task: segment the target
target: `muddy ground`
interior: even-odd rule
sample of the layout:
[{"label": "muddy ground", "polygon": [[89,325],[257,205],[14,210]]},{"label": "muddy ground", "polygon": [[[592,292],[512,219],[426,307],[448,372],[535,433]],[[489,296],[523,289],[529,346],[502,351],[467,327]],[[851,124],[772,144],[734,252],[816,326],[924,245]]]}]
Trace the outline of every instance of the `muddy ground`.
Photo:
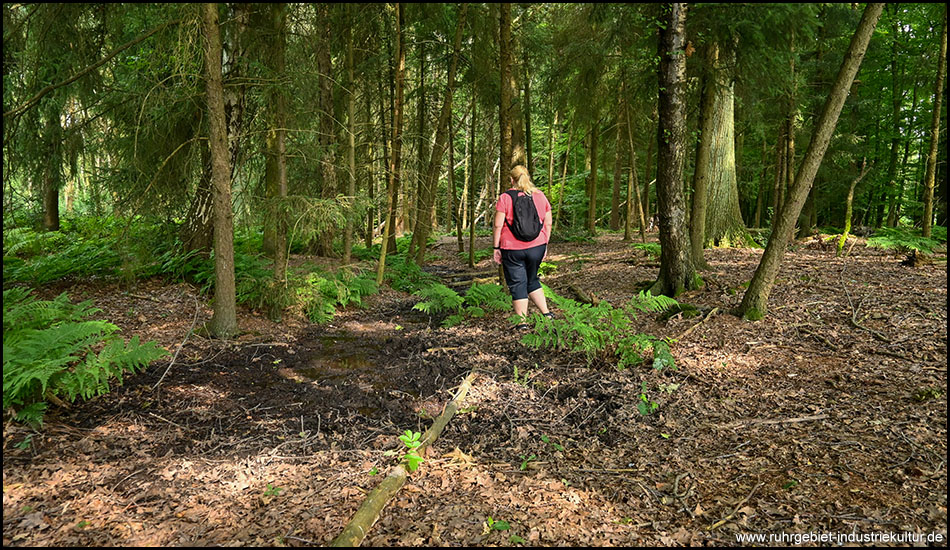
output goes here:
[{"label": "muddy ground", "polygon": [[[226,343],[187,334],[211,316],[209,305],[189,285],[150,280],[130,289],[107,282],[75,282],[41,290],[48,297],[65,290],[75,299],[90,299],[128,336],[156,340],[171,353],[106,396],[68,409],[51,409],[41,431],[6,421],[3,448],[3,546],[96,546],[327,545],[397,459],[404,430],[425,431],[467,373],[476,372],[474,386],[457,414],[364,541],[369,546],[739,545],[738,534],[772,534],[763,545],[814,544],[816,534],[859,534],[865,543],[894,544],[883,536],[947,537],[947,260],[915,268],[902,266],[898,256],[858,244],[845,259],[812,240],[797,243],[788,253],[765,320],[753,323],[732,316],[762,252],[754,249],[707,250],[706,288],[679,297],[701,309],[702,317],[643,315],[635,322],[639,331],[672,339],[677,368],[657,371],[648,363],[622,371],[577,353],[530,349],[521,343],[504,312],[449,328],[413,309],[414,297],[387,289],[319,327],[291,314],[278,325],[253,312],[241,311],[242,336]],[[589,243],[554,243],[550,255],[559,267],[544,279],[556,293],[572,298],[571,285],[619,305],[658,275],[658,262],[610,234]],[[451,238],[435,247],[432,271],[443,276],[471,271],[457,258]],[[636,407],[645,384],[657,411],[645,417]],[[493,271],[487,259],[475,271]]]}]

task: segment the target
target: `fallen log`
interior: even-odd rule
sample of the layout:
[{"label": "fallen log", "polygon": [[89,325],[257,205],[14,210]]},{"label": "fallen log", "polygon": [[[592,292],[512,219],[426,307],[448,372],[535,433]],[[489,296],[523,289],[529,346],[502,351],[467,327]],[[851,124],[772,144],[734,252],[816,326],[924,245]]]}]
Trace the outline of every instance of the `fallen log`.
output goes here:
[{"label": "fallen log", "polygon": [[[384,507],[395,496],[405,483],[408,475],[406,462],[403,461],[392,469],[384,480],[372,491],[368,495],[363,503],[340,534],[331,542],[330,547],[359,547],[368,532],[377,521]],[[471,372],[461,383],[454,398],[446,404],[441,415],[437,418],[421,438],[421,444],[416,451],[421,455],[428,446],[436,440],[451,419],[455,415],[471,386],[475,373]]]},{"label": "fallen log", "polygon": [[583,302],[592,305],[597,306],[602,300],[592,293],[588,293],[578,287],[574,284],[570,284],[568,288]]}]

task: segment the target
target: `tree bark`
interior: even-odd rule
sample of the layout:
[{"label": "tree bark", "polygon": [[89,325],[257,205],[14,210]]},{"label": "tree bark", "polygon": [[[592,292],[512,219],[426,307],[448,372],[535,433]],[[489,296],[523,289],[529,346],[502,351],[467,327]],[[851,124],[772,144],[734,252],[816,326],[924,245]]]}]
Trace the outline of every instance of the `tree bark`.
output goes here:
[{"label": "tree bark", "polygon": [[387,252],[390,247],[395,251],[395,242],[390,243],[390,239],[394,239],[396,200],[398,193],[401,165],[401,157],[405,64],[405,48],[403,36],[404,16],[404,8],[403,3],[396,3],[397,17],[396,35],[397,39],[397,62],[395,78],[395,94],[393,120],[393,134],[390,173],[386,216],[387,222],[385,226],[377,274],[377,285],[382,285]]},{"label": "tree bark", "polygon": [[[347,69],[347,105],[348,163],[349,171],[347,185],[347,196],[356,199],[356,143],[355,139],[356,127],[355,120],[356,102],[354,52],[354,44],[352,27],[356,22],[352,16],[354,12],[352,4],[348,4],[347,8],[350,21],[346,31],[347,39],[346,63]],[[354,227],[354,219],[351,206],[346,213],[346,222],[344,230],[344,241],[343,264],[348,265],[351,261]]]},{"label": "tree bark", "polygon": [[685,155],[685,78],[686,74],[685,41],[686,5],[679,3],[663,4],[658,48],[659,66],[658,75],[659,85],[657,146],[657,211],[659,215],[659,233],[661,246],[660,275],[650,291],[656,295],[661,294],[674,297],[684,291],[698,287],[690,251],[690,244],[686,220],[686,206],[683,194],[683,170]]},{"label": "tree bark", "polygon": [[808,194],[834,132],[841,111],[848,96],[849,90],[860,66],[883,7],[881,3],[868,4],[842,63],[841,67],[818,120],[803,161],[781,211],[773,224],[771,237],[737,313],[748,319],[760,319],[767,314],[769,296],[780,268],[785,249],[791,237],[802,206]]},{"label": "tree bark", "polygon": [[934,94],[932,121],[930,131],[930,145],[924,181],[924,192],[922,226],[922,235],[926,238],[931,238],[933,218],[933,206],[937,158],[939,143],[940,121],[943,97],[943,89],[946,72],[947,44],[947,29],[946,25],[947,11],[946,4],[941,29],[941,40]]},{"label": "tree bark", "polygon": [[452,111],[452,103],[457,65],[462,38],[467,4],[463,4],[459,15],[453,48],[453,54],[450,64],[445,95],[437,124],[436,135],[436,140],[429,159],[427,171],[423,174],[421,196],[421,202],[418,208],[416,230],[413,234],[413,238],[416,263],[422,265],[424,261],[427,239],[431,233],[432,227],[431,211],[434,204],[438,181],[449,134],[448,128]]},{"label": "tree bark", "polygon": [[212,172],[214,223],[215,288],[213,316],[207,327],[211,335],[220,338],[229,338],[237,332],[233,240],[233,216],[227,140],[227,131],[225,119],[221,62],[222,50],[218,18],[218,6],[214,3],[205,3],[202,10],[202,23],[204,38],[204,50]]},{"label": "tree bark", "polygon": [[590,126],[589,147],[590,167],[587,192],[588,198],[588,213],[587,228],[590,236],[596,235],[596,216],[598,181],[598,147],[600,128],[599,121],[592,121]]},{"label": "tree bark", "polygon": [[717,131],[717,108],[721,107],[717,101],[718,80],[715,75],[719,62],[719,44],[714,41],[705,46],[703,82],[699,118],[700,135],[696,153],[693,182],[693,192],[691,204],[690,229],[691,254],[695,269],[704,269],[706,266],[703,255],[705,244],[705,229],[708,187],[712,169],[710,161]]}]

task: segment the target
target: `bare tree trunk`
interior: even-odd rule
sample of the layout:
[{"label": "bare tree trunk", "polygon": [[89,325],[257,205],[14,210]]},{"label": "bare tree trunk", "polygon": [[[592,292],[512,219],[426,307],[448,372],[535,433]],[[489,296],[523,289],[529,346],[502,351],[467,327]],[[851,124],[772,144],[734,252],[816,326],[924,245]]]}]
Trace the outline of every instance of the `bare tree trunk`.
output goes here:
[{"label": "bare tree trunk", "polygon": [[[348,145],[348,165],[349,169],[347,189],[347,195],[355,200],[356,194],[356,160],[355,156],[356,146],[355,140],[356,126],[355,122],[356,100],[354,54],[352,26],[355,22],[353,15],[354,11],[352,4],[348,4],[347,9],[351,24],[347,26],[347,50],[346,54],[347,76],[347,123]],[[348,265],[351,261],[354,227],[354,218],[352,214],[352,206],[346,213],[346,222],[344,232],[344,241],[343,264]]]},{"label": "bare tree trunk", "polygon": [[[395,203],[398,193],[401,165],[401,155],[403,112],[405,65],[405,48],[403,36],[404,12],[404,3],[397,3],[397,25],[396,29],[397,45],[397,65],[395,79],[395,98],[393,118],[393,132],[392,155],[387,203],[388,204],[386,216],[387,221],[384,232],[377,274],[377,284],[382,285],[387,252],[390,245],[389,241],[395,229]],[[395,250],[395,242],[391,246]]]},{"label": "bare tree trunk", "polygon": [[780,268],[785,249],[791,237],[802,206],[808,194],[834,132],[841,111],[883,8],[883,3],[867,4],[861,21],[853,37],[838,74],[826,101],[794,183],[785,202],[772,227],[771,237],[739,309],[739,315],[749,319],[760,319],[767,314],[769,296]]},{"label": "bare tree trunk", "polygon": [[588,186],[587,190],[588,200],[588,218],[587,223],[588,233],[592,236],[596,235],[596,216],[598,181],[598,147],[600,128],[599,121],[591,121],[589,141],[590,171],[588,177]]},{"label": "bare tree trunk", "polygon": [[684,291],[698,287],[690,251],[690,244],[686,220],[686,206],[683,194],[683,169],[685,157],[685,78],[686,74],[685,35],[686,5],[678,3],[662,5],[662,23],[659,35],[658,53],[659,61],[658,139],[657,188],[657,211],[659,215],[659,233],[661,246],[660,271],[658,279],[651,289],[652,294],[661,294],[673,297]]},{"label": "bare tree trunk", "polygon": [[922,234],[926,239],[931,237],[933,218],[933,207],[936,167],[939,144],[940,119],[942,105],[944,80],[946,73],[947,43],[947,29],[946,25],[947,11],[946,4],[942,24],[941,41],[936,80],[934,88],[933,112],[930,133],[930,145],[924,181],[924,205],[922,221]]},{"label": "bare tree trunk", "polygon": [[643,204],[639,186],[637,179],[637,162],[633,136],[633,126],[631,121],[629,103],[624,100],[624,113],[626,121],[626,127],[628,139],[628,146],[630,157],[629,176],[627,194],[627,208],[624,240],[631,240],[631,220],[634,204],[634,192],[639,222],[639,231],[641,242],[646,242],[645,235],[645,214],[643,208]]},{"label": "bare tree trunk", "polygon": [[[278,202],[273,218],[275,226],[274,279],[278,284],[285,284],[289,256],[287,212],[285,202],[288,195],[288,186],[286,152],[286,144],[287,96],[282,85],[277,85],[273,92],[273,110],[272,126],[267,136],[268,160],[274,167],[275,194],[272,198]],[[274,72],[280,80],[285,76],[286,24],[286,10],[284,4],[271,4],[270,8],[275,37],[272,45],[274,49],[269,61],[273,64]]]},{"label": "bare tree trunk", "polygon": [[[320,151],[320,196],[324,199],[334,199],[339,191],[336,162],[337,148],[337,132],[334,120],[333,67],[330,50],[332,35],[332,24],[329,4],[317,4],[318,18],[319,19],[317,29],[321,36],[317,42],[316,58],[318,70],[318,79],[320,119],[320,132],[318,140]],[[313,248],[317,255],[329,257],[334,255],[333,246],[335,230],[330,227],[318,232]]]},{"label": "bare tree trunk", "polygon": [[232,337],[237,331],[233,239],[233,218],[226,124],[225,120],[221,62],[222,50],[218,19],[218,4],[206,3],[202,10],[207,98],[209,121],[209,139],[211,151],[212,181],[214,192],[214,226],[215,282],[214,311],[213,316],[207,327],[212,336],[223,338]]},{"label": "bare tree trunk", "polygon": [[620,186],[622,169],[623,145],[623,136],[625,132],[623,128],[623,116],[622,112],[623,100],[622,95],[618,99],[614,167],[613,182],[611,200],[611,209],[609,226],[612,231],[616,231],[619,229],[620,217]]},{"label": "bare tree trunk", "polygon": [[693,183],[693,192],[691,205],[690,228],[691,255],[696,269],[706,269],[703,253],[705,245],[705,229],[708,187],[712,168],[710,160],[717,130],[716,124],[717,94],[718,80],[715,75],[719,62],[719,44],[711,41],[705,48],[702,93],[699,118],[700,136],[696,152]]},{"label": "bare tree trunk", "polygon": [[416,246],[409,249],[415,251],[416,255],[415,259],[417,264],[421,265],[424,261],[427,240],[432,230],[431,210],[434,204],[438,181],[449,134],[448,128],[452,111],[452,99],[454,90],[457,65],[462,38],[467,4],[463,4],[459,15],[453,48],[453,54],[450,64],[445,95],[437,124],[435,145],[431,152],[427,171],[423,174],[421,200],[418,210],[416,228],[412,239]]}]

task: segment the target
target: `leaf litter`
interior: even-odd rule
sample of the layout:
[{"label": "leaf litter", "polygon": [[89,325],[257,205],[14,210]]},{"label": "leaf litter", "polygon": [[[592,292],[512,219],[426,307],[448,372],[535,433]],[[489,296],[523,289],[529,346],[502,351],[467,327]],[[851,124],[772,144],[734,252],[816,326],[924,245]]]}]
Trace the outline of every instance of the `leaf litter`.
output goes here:
[{"label": "leaf litter", "polygon": [[[494,314],[448,329],[412,308],[413,297],[387,290],[367,299],[366,308],[343,311],[328,325],[314,326],[291,314],[279,325],[251,312],[241,311],[242,335],[229,343],[185,336],[194,322],[210,319],[211,311],[190,286],[150,280],[130,289],[99,281],[64,283],[41,290],[53,296],[66,289],[74,299],[91,299],[128,336],[153,339],[171,351],[182,348],[174,364],[160,360],[104,397],[65,409],[52,409],[40,431],[7,421],[4,428],[3,542],[5,546],[324,545],[331,541],[403,451],[397,437],[407,429],[423,432],[469,371],[478,373],[469,397],[363,543],[375,546],[496,545],[531,546],[739,545],[736,534],[838,532],[947,533],[947,275],[945,262],[909,269],[883,250],[857,248],[845,259],[801,241],[788,252],[765,320],[751,324],[727,313],[738,304],[762,252],[750,249],[707,249],[706,287],[678,298],[697,307],[704,317],[642,315],[635,330],[670,339],[678,368],[655,371],[649,363],[621,371],[573,353],[529,349],[510,330],[506,314]],[[571,286],[619,305],[659,273],[656,261],[610,234],[589,243],[552,243],[549,261],[558,267],[544,279],[556,293],[572,298]],[[470,272],[454,255],[448,238],[430,267],[441,275]],[[646,417],[636,407],[643,390],[659,407]],[[486,259],[476,268],[494,270]]]}]

